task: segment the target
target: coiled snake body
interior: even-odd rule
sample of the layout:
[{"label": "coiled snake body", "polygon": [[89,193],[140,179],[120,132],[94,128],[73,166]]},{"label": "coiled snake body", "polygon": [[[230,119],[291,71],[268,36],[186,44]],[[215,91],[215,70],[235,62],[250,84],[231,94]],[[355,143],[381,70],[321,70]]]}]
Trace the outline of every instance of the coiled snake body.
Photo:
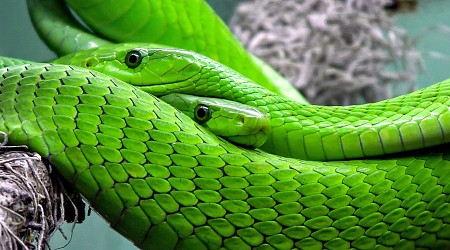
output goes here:
[{"label": "coiled snake body", "polygon": [[[441,249],[450,247],[450,151],[448,141],[448,81],[438,84],[428,92],[420,92],[408,107],[416,106],[426,113],[405,112],[412,115],[412,122],[419,116],[434,127],[428,131],[427,123],[418,127],[427,131],[419,135],[427,148],[410,152],[408,143],[400,150],[405,152],[372,158],[328,162],[293,159],[236,146],[216,136],[173,107],[136,87],[119,80],[121,72],[128,72],[131,68],[115,58],[125,58],[130,49],[115,52],[103,62],[125,68],[116,75],[108,76],[97,71],[66,65],[30,63],[0,68],[0,130],[6,132],[12,145],[24,144],[48,159],[57,169],[89,202],[92,207],[108,221],[114,229],[143,249],[317,249],[432,248]],[[284,101],[280,108],[293,103],[262,89],[271,99]],[[420,102],[426,97],[440,102],[427,105]],[[81,66],[93,66],[102,60],[95,58]],[[157,88],[142,88],[153,93]],[[278,113],[274,112],[270,115],[273,120]],[[429,132],[434,136],[422,136]],[[432,121],[425,119],[429,114]],[[163,84],[161,89],[171,85]]]},{"label": "coiled snake body", "polygon": [[242,149],[218,138],[169,105],[127,84],[99,73],[69,66],[37,64],[11,67],[0,70],[2,78],[0,86],[0,130],[7,132],[11,144],[25,144],[49,160],[111,225],[116,230],[142,248],[171,249],[215,249],[223,247],[231,249],[270,248],[284,249],[299,248],[372,248],[376,246],[437,247],[449,246],[450,238],[450,205],[448,201],[450,189],[450,153],[447,145],[389,158],[330,162],[303,161],[279,157],[258,151]]}]

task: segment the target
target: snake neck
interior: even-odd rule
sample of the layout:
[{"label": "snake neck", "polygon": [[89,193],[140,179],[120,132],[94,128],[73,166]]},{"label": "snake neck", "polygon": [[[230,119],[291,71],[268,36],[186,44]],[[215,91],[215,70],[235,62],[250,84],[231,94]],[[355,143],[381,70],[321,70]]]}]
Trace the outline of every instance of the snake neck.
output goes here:
[{"label": "snake neck", "polygon": [[200,73],[182,82],[155,86],[143,87],[146,91],[157,95],[174,92],[227,99],[256,107],[270,114],[271,118],[271,130],[268,141],[260,148],[275,154],[302,159],[317,160],[338,160],[363,158],[413,150],[445,143],[450,140],[450,81],[444,81],[427,88],[399,97],[369,104],[348,106],[329,106],[307,105],[289,100],[261,87],[231,70],[227,70],[222,65],[197,62],[202,64],[199,68]]},{"label": "snake neck", "polygon": [[[294,158],[314,160],[338,160],[363,158],[401,152],[442,144],[450,140],[450,81],[445,81],[424,89],[406,95],[376,103],[343,107],[307,105],[285,98],[258,85],[230,68],[199,55],[181,50],[145,48],[145,45],[131,45],[110,46],[91,51],[87,51],[59,59],[58,62],[73,64],[84,67],[88,66],[139,87],[146,92],[159,96],[175,93],[180,93],[208,97],[222,98],[252,106],[270,114],[270,124],[271,130],[267,142],[260,147],[271,153]],[[141,65],[136,69],[129,69],[123,62],[125,54],[137,47],[144,54]],[[110,53],[101,52],[113,49]],[[90,58],[88,64],[84,58]]]}]

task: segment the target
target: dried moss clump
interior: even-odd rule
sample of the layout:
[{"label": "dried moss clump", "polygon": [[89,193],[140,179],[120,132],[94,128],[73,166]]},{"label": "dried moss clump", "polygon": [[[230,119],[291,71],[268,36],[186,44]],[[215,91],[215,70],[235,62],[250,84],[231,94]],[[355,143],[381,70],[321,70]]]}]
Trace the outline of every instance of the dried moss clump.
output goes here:
[{"label": "dried moss clump", "polygon": [[421,55],[413,48],[411,40],[403,29],[395,25],[392,19],[383,8],[388,1],[378,0],[343,0],[339,1],[317,0],[248,0],[239,5],[231,22],[232,30],[249,50],[267,62],[283,75],[313,103],[331,105],[346,105],[363,102],[372,102],[387,98],[392,96],[389,84],[402,83],[407,91],[411,91],[418,71],[421,67]]}]

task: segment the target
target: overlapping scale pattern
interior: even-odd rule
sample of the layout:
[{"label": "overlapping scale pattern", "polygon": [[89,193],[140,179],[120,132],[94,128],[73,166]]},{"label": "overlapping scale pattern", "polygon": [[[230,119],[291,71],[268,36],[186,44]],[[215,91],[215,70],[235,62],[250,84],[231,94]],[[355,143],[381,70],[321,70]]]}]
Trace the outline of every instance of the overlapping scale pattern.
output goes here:
[{"label": "overlapping scale pattern", "polygon": [[[339,160],[364,158],[413,150],[450,142],[450,79],[426,88],[406,95],[376,103],[343,107],[339,106],[325,106],[307,105],[287,99],[259,86],[233,70],[203,56],[180,50],[166,50],[156,49],[144,44],[122,44],[102,47],[94,50],[80,52],[57,60],[61,63],[88,67],[116,77],[157,96],[179,93],[227,99],[256,107],[270,114],[271,120],[270,124],[271,128],[268,139],[261,147],[265,151],[279,155],[301,159],[318,160]],[[123,55],[132,50],[142,50],[143,62],[138,69],[129,69],[123,66]],[[83,63],[86,57],[95,58],[96,63],[88,66]],[[111,56],[111,50],[117,52],[115,56]]]},{"label": "overlapping scale pattern", "polygon": [[207,132],[170,106],[131,86],[98,73],[71,67],[36,64],[32,65],[0,69],[0,130],[8,132],[11,143],[25,144],[51,161],[62,175],[72,183],[101,215],[110,222],[113,228],[142,248],[169,249],[293,249],[326,249],[423,248],[448,248],[450,244],[450,152],[447,145],[393,158],[331,162],[301,161],[236,147]]},{"label": "overlapping scale pattern", "polygon": [[[376,103],[343,107],[318,106],[300,104],[281,97],[261,88],[235,73],[215,63],[200,59],[192,62],[204,65],[201,73],[209,77],[195,80],[196,89],[192,91],[179,88],[179,92],[192,92],[192,94],[219,97],[237,101],[246,104],[257,107],[270,114],[272,130],[268,142],[262,146],[263,149],[275,154],[304,159],[323,160],[336,160],[362,158],[406,151],[440,144],[449,142],[450,130],[450,81],[447,80],[424,89],[406,95]],[[201,91],[203,85],[208,86],[208,91]]]},{"label": "overlapping scale pattern", "polygon": [[[227,99],[256,107],[271,115],[271,131],[268,141],[260,148],[275,154],[302,159],[319,160],[339,160],[363,158],[401,152],[448,143],[450,138],[450,79],[429,87],[406,95],[376,103],[343,107],[339,106],[326,106],[306,105],[287,99],[259,86],[238,73],[205,57],[181,50],[167,50],[149,49],[153,52],[145,56],[152,64],[165,65],[164,73],[158,81],[144,80],[138,82],[130,81],[131,84],[141,86],[145,91],[159,96],[176,92],[180,93]],[[87,52],[105,63],[93,68],[107,74],[122,70],[119,68],[113,71],[109,68],[122,59],[103,59],[101,50]],[[149,63],[133,74],[141,75],[141,79],[148,79],[148,72],[153,72],[153,68]],[[135,47],[141,49],[142,45],[129,44],[116,49],[127,51]],[[170,67],[180,58],[184,58],[183,67]],[[76,58],[69,63],[79,64]],[[164,77],[170,71],[171,79]]]}]

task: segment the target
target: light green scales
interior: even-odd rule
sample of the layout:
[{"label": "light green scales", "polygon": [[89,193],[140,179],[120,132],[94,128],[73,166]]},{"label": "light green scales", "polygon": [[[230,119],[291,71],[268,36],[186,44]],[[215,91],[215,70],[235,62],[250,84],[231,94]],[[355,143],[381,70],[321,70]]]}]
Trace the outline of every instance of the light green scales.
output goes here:
[{"label": "light green scales", "polygon": [[[269,114],[271,130],[266,143],[261,146],[262,149],[275,154],[302,159],[321,160],[338,160],[371,157],[417,149],[445,143],[450,140],[450,81],[445,81],[413,93],[376,103],[343,107],[307,105],[280,96],[258,85],[236,72],[203,56],[187,51],[172,49],[158,49],[142,44],[119,44],[105,46],[72,54],[59,58],[55,62],[85,67],[110,75],[136,86],[149,93],[159,96],[175,93],[180,93],[208,97],[222,98],[255,107]],[[129,54],[140,58],[130,67]]]},{"label": "light green scales", "polygon": [[362,249],[399,246],[408,249],[415,247],[442,248],[450,245],[450,152],[447,145],[391,158],[334,162],[300,161],[240,148],[218,138],[169,105],[127,84],[99,73],[61,65],[37,64],[0,69],[0,130],[7,133],[12,145],[24,144],[48,159],[55,167],[89,202],[92,207],[111,223],[113,228],[143,249],[291,249],[295,247],[310,249],[326,248],[331,249],[353,248]]},{"label": "light green scales", "polygon": [[[449,85],[446,81],[422,91],[380,103],[346,108],[309,106],[292,101],[260,87],[227,68],[201,56],[181,50],[163,50],[147,45],[109,45],[93,51],[80,52],[71,63],[96,70],[90,71],[74,66],[35,64],[0,69],[0,130],[6,132],[12,144],[25,144],[48,159],[55,167],[117,231],[143,249],[321,249],[448,248],[450,244],[450,154],[448,141],[449,121],[448,112]],[[364,158],[355,160],[326,162],[290,159],[256,150],[245,149],[232,144],[210,132],[171,106],[142,90],[158,95],[178,92],[199,94],[208,88],[207,96],[220,97],[253,106],[270,115],[271,133],[264,150],[299,150],[298,158],[325,159]],[[59,34],[52,44],[66,53],[112,43],[73,28],[65,13],[49,22],[58,12],[44,13],[39,7],[52,1],[30,1],[37,8],[31,10],[44,36]],[[135,13],[130,8],[106,7],[104,1],[71,3],[75,10],[84,9],[86,18],[90,11],[100,14],[104,8],[113,19],[93,20],[101,27],[118,24],[122,31],[140,35],[136,26],[129,27],[122,17]],[[136,6],[147,3],[156,13],[169,18],[175,15],[162,15],[162,1],[137,0],[133,2]],[[172,14],[204,8],[202,12],[208,10],[202,1],[190,1],[192,9],[183,8]],[[293,130],[303,134],[303,148],[298,141],[289,142]],[[338,138],[324,144],[331,123]],[[175,8],[188,1],[164,1],[164,8]],[[395,151],[406,151],[400,154],[370,158],[366,157]],[[214,50],[215,43],[210,41],[205,48]],[[420,148],[420,152],[408,150],[413,147]],[[137,50],[144,57],[134,57]],[[219,48],[220,53],[233,50]],[[179,35],[168,33],[165,38]],[[174,40],[178,44],[193,45]],[[137,17],[130,21],[141,22]]]}]

